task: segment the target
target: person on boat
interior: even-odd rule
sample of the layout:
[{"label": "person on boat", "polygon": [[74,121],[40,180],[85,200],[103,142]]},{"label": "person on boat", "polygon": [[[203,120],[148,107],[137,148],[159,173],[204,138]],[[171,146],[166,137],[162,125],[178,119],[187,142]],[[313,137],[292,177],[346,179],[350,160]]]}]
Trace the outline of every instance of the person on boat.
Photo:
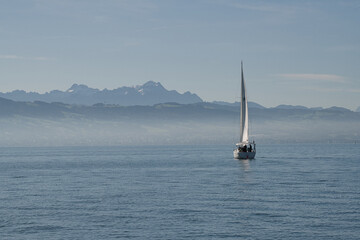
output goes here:
[{"label": "person on boat", "polygon": [[242,151],[240,145],[238,148],[239,153],[240,152]]},{"label": "person on boat", "polygon": [[250,144],[249,148],[249,152],[252,152],[252,145]]},{"label": "person on boat", "polygon": [[244,145],[243,150],[245,152],[247,152],[247,147],[248,146]]}]

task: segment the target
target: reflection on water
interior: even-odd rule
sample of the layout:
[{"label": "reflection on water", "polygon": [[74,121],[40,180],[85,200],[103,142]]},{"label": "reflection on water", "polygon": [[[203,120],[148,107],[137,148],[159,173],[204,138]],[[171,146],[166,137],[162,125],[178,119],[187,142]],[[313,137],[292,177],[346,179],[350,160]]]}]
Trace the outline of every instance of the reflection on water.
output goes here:
[{"label": "reflection on water", "polygon": [[242,160],[237,160],[239,161],[241,166],[243,170],[243,171],[247,172],[250,171],[250,160],[246,159],[240,159]]},{"label": "reflection on water", "polygon": [[239,172],[239,175],[240,185],[246,184],[245,185],[250,183],[251,181],[252,183],[251,170],[251,161],[253,160],[245,159],[237,159],[240,168],[238,172]]}]

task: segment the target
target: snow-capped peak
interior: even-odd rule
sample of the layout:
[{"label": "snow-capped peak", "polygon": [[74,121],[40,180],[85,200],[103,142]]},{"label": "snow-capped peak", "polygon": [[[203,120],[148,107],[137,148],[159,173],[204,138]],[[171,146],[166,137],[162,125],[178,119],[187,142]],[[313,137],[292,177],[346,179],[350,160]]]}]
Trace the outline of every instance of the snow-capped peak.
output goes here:
[{"label": "snow-capped peak", "polygon": [[74,84],[65,92],[72,93],[76,93],[91,94],[95,93],[99,91],[99,89],[90,88],[86,85],[82,84]]}]

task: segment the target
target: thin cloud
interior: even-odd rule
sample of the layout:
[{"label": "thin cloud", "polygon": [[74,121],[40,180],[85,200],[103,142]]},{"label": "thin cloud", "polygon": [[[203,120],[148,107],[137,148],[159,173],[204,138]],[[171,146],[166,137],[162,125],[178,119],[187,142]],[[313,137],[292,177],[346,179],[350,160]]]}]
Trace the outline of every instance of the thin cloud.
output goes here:
[{"label": "thin cloud", "polygon": [[50,60],[49,58],[45,57],[27,57],[16,55],[0,55],[0,59],[11,60],[27,60],[42,61],[46,61]]},{"label": "thin cloud", "polygon": [[311,91],[322,92],[328,93],[337,92],[344,92],[344,90],[343,89],[335,88],[328,88],[322,87],[324,88],[316,87],[302,87],[303,90]]},{"label": "thin cloud", "polygon": [[7,59],[14,60],[23,59],[25,58],[20,56],[14,55],[0,55],[0,59]]},{"label": "thin cloud", "polygon": [[331,93],[334,92],[339,92],[356,93],[360,93],[360,89],[351,89],[353,88],[348,89],[340,88],[336,88],[314,87],[304,87],[301,89],[307,90],[319,92]]},{"label": "thin cloud", "polygon": [[284,79],[295,80],[310,80],[321,81],[332,82],[343,83],[345,82],[345,78],[342,76],[330,74],[280,74],[276,75]]}]

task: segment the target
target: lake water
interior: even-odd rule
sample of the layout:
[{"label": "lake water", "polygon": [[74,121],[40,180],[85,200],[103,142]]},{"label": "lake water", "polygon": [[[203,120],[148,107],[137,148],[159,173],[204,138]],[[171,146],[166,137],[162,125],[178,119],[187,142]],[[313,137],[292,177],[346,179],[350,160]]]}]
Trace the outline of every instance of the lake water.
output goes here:
[{"label": "lake water", "polygon": [[233,160],[232,155],[232,146],[164,146],[118,147],[70,147],[48,148],[0,148],[0,239],[348,239],[359,239],[360,233],[360,144],[332,145],[258,145],[256,160]]}]

